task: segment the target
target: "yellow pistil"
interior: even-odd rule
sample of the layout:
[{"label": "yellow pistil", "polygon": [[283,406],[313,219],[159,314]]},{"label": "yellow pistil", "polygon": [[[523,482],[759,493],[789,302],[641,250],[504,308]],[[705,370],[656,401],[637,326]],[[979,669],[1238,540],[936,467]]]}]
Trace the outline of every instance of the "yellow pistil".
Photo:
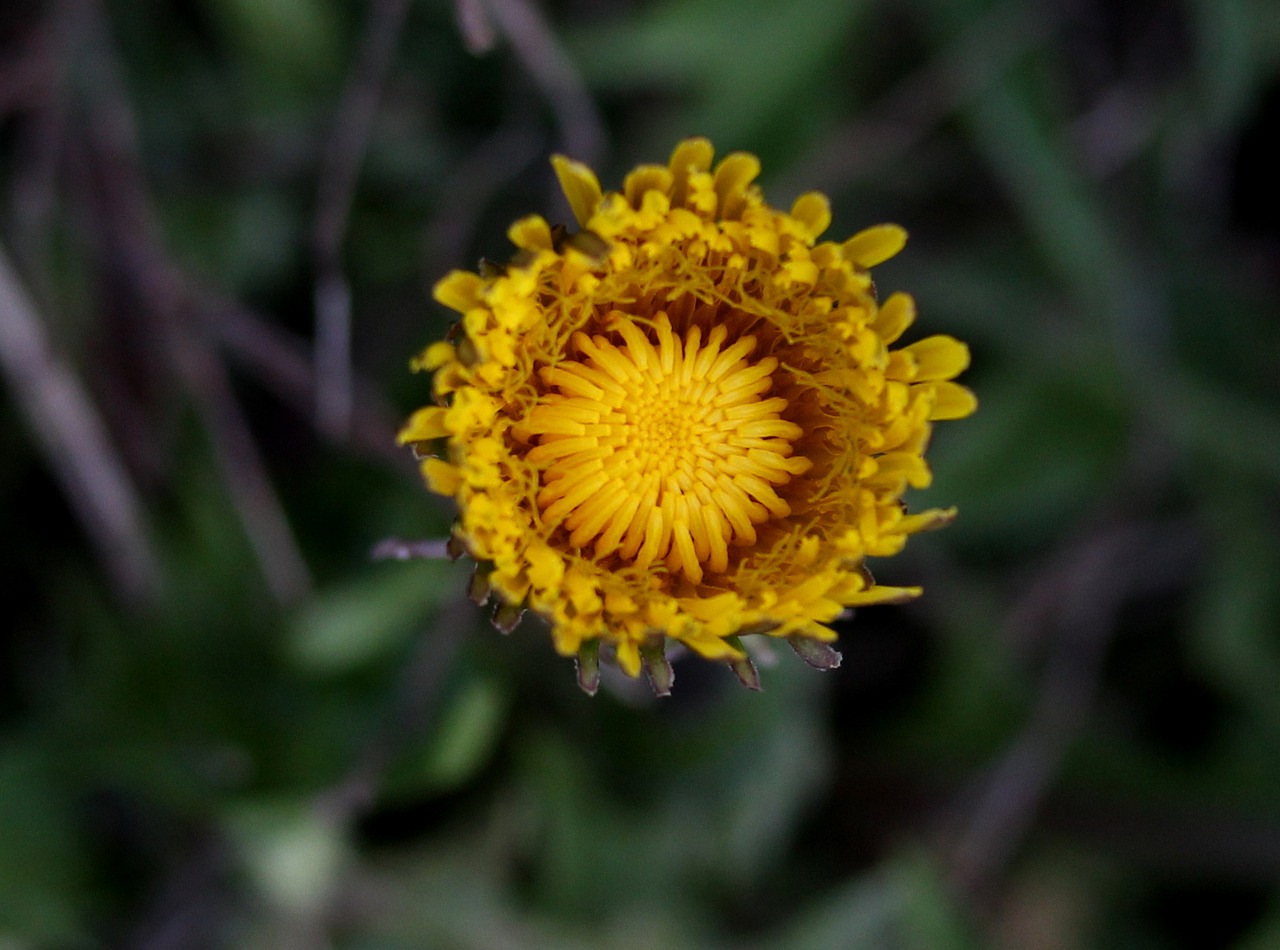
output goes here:
[{"label": "yellow pistil", "polygon": [[621,312],[607,325],[611,336],[576,333],[571,340],[581,359],[541,369],[541,380],[551,388],[516,431],[538,442],[525,457],[541,471],[542,487],[536,498],[545,527],[564,527],[572,549],[592,548],[598,560],[612,556],[641,570],[661,560],[669,571],[701,584],[705,572],[721,573],[729,569],[729,547],[755,544],[757,524],[791,515],[790,505],[777,491],[812,465],[805,457],[793,457],[792,442],[803,434],[801,427],[783,418],[787,400],[767,397],[779,362],[773,356],[750,361],[758,341],[747,335],[726,348],[727,329],[720,324],[711,328],[705,341],[698,325],[677,337],[665,312],[653,318],[651,335]]}]

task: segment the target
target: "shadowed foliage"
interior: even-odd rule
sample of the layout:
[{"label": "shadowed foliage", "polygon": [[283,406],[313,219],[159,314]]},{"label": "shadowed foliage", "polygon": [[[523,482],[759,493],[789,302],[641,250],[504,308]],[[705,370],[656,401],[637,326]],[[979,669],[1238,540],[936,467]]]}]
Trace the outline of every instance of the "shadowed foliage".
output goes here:
[{"label": "shadowed foliage", "polygon": [[[1269,948],[1280,942],[1280,338],[1280,226],[1274,133],[1280,113],[1280,7],[1268,0],[911,0],[545,0],[18,0],[0,8],[0,500],[5,620],[0,626],[0,947],[9,948],[865,948]],[[956,523],[873,568],[880,584],[924,583],[923,598],[839,621],[841,665],[822,673],[773,643],[752,650],[763,692],[744,691],[730,668],[672,656],[676,687],[667,699],[605,667],[591,699],[530,617],[505,638],[467,598],[469,565],[436,557],[454,511],[425,490],[394,432],[427,390],[406,364],[453,319],[428,293],[447,269],[508,257],[507,224],[530,213],[571,221],[546,157],[558,151],[592,164],[609,184],[693,134],[761,156],[766,194],[780,208],[810,189],[830,195],[836,235],[895,220],[912,235],[904,252],[875,270],[879,294],[912,293],[925,327],[969,342],[980,412],[939,430],[930,452],[935,487],[907,495],[913,509],[958,506]]]}]

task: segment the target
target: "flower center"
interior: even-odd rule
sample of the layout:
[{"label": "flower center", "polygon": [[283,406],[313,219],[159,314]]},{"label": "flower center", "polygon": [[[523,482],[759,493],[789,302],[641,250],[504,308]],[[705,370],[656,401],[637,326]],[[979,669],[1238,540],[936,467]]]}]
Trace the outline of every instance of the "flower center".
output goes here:
[{"label": "flower center", "polygon": [[781,417],[788,400],[767,397],[778,362],[773,356],[750,361],[758,341],[746,335],[726,347],[727,329],[714,325],[704,341],[701,326],[691,326],[682,338],[676,335],[665,313],[658,313],[648,334],[628,316],[615,311],[606,336],[575,333],[572,340],[580,359],[542,368],[539,375],[548,389],[518,428],[519,434],[534,443],[526,458],[541,470],[542,486],[536,500],[545,527],[567,529],[572,548],[593,546],[596,558],[613,555],[642,569],[658,561],[697,584],[707,571],[721,574],[729,567],[729,547],[755,544],[757,525],[792,512],[777,490],[811,467],[808,459],[793,456],[792,442],[803,434],[799,426]]}]

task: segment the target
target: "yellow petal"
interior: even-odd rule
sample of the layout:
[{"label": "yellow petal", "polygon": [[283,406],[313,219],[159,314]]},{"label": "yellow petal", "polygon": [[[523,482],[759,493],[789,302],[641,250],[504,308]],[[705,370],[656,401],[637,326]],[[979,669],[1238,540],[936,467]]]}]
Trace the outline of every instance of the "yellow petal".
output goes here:
[{"label": "yellow petal", "polygon": [[943,509],[930,509],[916,514],[904,516],[889,529],[893,533],[906,535],[937,530],[951,524],[957,516],[957,511],[955,507]]},{"label": "yellow petal", "polygon": [[836,632],[830,628],[820,623],[806,621],[796,625],[796,629],[784,632],[785,628],[780,628],[776,631],[772,631],[770,635],[777,636],[794,636],[806,640],[811,640],[820,643],[834,643],[838,638]]},{"label": "yellow petal", "polygon": [[742,606],[741,600],[736,593],[730,591],[706,598],[691,598],[680,602],[681,606],[693,616],[703,621],[710,621],[717,617],[734,613],[740,610]]},{"label": "yellow petal", "polygon": [[969,366],[970,358],[968,347],[963,343],[948,335],[934,335],[923,339],[904,348],[903,352],[910,354],[916,362],[915,381],[951,380]]},{"label": "yellow petal", "polygon": [[449,308],[462,313],[480,305],[485,282],[479,275],[467,271],[453,270],[436,283],[433,289],[433,296],[436,301]]},{"label": "yellow petal", "polygon": [[562,189],[573,213],[580,226],[586,227],[598,203],[602,197],[602,191],[597,176],[588,166],[561,155],[553,155],[551,161]]},{"label": "yellow petal", "polygon": [[876,585],[862,592],[850,595],[845,601],[846,606],[864,606],[876,604],[899,604],[908,602],[919,597],[923,591],[921,587],[893,587]]},{"label": "yellow petal", "polygon": [[415,371],[431,372],[454,360],[456,356],[456,349],[453,344],[443,341],[439,341],[430,345],[417,357],[411,361],[411,368]]},{"label": "yellow petal", "polygon": [[580,649],[584,639],[582,629],[569,625],[561,625],[553,628],[553,641],[555,648],[560,655],[568,657],[576,655]]},{"label": "yellow petal", "polygon": [[821,540],[817,535],[809,535],[803,539],[796,553],[795,563],[801,566],[810,566],[816,562],[820,548]]},{"label": "yellow petal", "polygon": [[564,574],[564,561],[562,556],[545,546],[536,546],[529,549],[526,556],[528,563],[528,578],[534,586],[543,589],[553,588],[561,582]]},{"label": "yellow petal", "polygon": [[734,646],[722,638],[706,635],[699,636],[691,634],[681,637],[681,641],[705,659],[712,660],[728,660],[744,656],[744,651]]},{"label": "yellow petal", "polygon": [[461,470],[456,466],[436,458],[428,458],[423,461],[421,468],[424,477],[430,490],[445,496],[455,496],[462,482]]},{"label": "yellow petal", "polygon": [[639,646],[635,641],[627,639],[617,643],[616,648],[616,661],[623,672],[628,676],[634,679],[639,675],[641,666]]},{"label": "yellow petal", "polygon": [[612,590],[605,593],[605,607],[607,612],[615,616],[634,614],[639,610],[639,606],[631,596],[621,591]]},{"label": "yellow petal", "polygon": [[538,215],[530,215],[513,223],[507,233],[512,243],[519,248],[527,250],[549,250],[553,247],[550,227],[544,218]]},{"label": "yellow petal", "polygon": [[895,293],[880,306],[878,314],[873,322],[873,328],[886,344],[897,340],[902,334],[915,320],[916,308],[912,297],[904,293]]},{"label": "yellow petal", "polygon": [[809,192],[796,199],[790,211],[791,216],[801,222],[809,233],[812,240],[816,240],[830,226],[831,220],[830,204],[828,198],[820,192]]},{"label": "yellow petal", "polygon": [[710,167],[714,154],[714,148],[708,139],[702,138],[691,138],[683,141],[676,146],[670,159],[668,165],[672,175],[672,206],[683,206],[687,194],[687,184],[690,173],[707,171]]},{"label": "yellow petal", "polygon": [[937,421],[964,418],[976,411],[979,403],[972,391],[958,384],[948,381],[940,381],[932,383],[936,396],[935,404],[929,416],[930,421]]},{"label": "yellow petal", "polygon": [[397,444],[402,445],[414,442],[428,441],[449,435],[450,431],[444,426],[444,420],[447,410],[442,407],[432,406],[416,410],[397,436]]},{"label": "yellow petal", "polygon": [[623,193],[633,209],[639,210],[642,206],[645,194],[651,191],[656,191],[666,196],[670,195],[674,176],[666,166],[658,165],[641,165],[628,174],[624,182]]},{"label": "yellow petal", "polygon": [[714,173],[714,187],[718,201],[718,216],[722,219],[734,219],[740,215],[744,201],[744,194],[749,185],[760,174],[761,168],[760,161],[755,155],[744,152],[735,152],[725,157],[717,166]]},{"label": "yellow petal", "polygon": [[845,258],[863,268],[871,268],[889,259],[901,251],[906,244],[907,234],[903,228],[895,224],[883,224],[868,228],[856,234],[845,242],[842,247]]}]

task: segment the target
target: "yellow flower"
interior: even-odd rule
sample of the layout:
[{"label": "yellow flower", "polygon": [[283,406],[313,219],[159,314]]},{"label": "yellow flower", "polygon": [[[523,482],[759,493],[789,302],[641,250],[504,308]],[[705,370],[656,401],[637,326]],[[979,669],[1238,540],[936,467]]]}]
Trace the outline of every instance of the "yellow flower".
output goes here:
[{"label": "yellow flower", "polygon": [[678,145],[667,165],[641,165],[627,176],[621,191],[604,193],[590,168],[558,155],[552,162],[580,229],[572,235],[534,215],[514,223],[508,235],[519,250],[509,266],[452,272],[435,286],[434,298],[462,315],[451,342],[432,344],[413,365],[434,374],[435,405],[416,411],[399,437],[418,451],[429,488],[455,498],[460,512],[453,536],[482,566],[472,593],[499,597],[501,625],[512,626],[525,605],[547,621],[560,654],[579,657],[580,681],[594,691],[600,645],[630,677],[645,668],[660,693],[670,685],[666,643],[676,640],[707,659],[728,661],[749,686],[756,677],[737,637],[751,632],[785,638],[814,665],[836,665],[829,623],[850,607],[913,599],[920,589],[877,586],[863,561],[898,553],[908,535],[946,524],[955,511],[935,509],[908,516],[901,500],[907,487],[924,488],[932,477],[923,456],[933,421],[967,416],[977,405],[970,391],[950,381],[968,365],[968,348],[949,336],[933,336],[890,350],[916,316],[913,300],[899,293],[878,304],[869,270],[903,248],[906,233],[894,224],[872,227],[841,243],[817,240],[831,222],[828,201],[821,193],[805,194],[786,213],[768,205],[755,185],[759,161],[737,152],[714,164],[710,142],[694,138]]}]

